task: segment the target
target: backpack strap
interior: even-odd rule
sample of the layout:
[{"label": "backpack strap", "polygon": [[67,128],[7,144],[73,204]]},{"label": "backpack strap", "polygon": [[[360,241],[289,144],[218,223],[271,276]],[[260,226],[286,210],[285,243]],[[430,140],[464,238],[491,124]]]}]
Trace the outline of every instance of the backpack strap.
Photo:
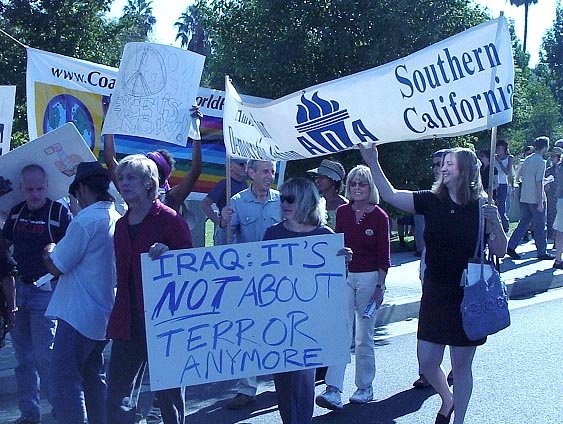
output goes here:
[{"label": "backpack strap", "polygon": [[25,201],[17,205],[16,205],[10,218],[14,221],[13,222],[12,234],[15,234],[17,224],[20,218],[22,212],[25,206]]},{"label": "backpack strap", "polygon": [[53,243],[60,241],[60,237],[61,217],[63,205],[58,202],[54,201],[50,201],[49,213],[48,228],[49,235],[50,239]]}]

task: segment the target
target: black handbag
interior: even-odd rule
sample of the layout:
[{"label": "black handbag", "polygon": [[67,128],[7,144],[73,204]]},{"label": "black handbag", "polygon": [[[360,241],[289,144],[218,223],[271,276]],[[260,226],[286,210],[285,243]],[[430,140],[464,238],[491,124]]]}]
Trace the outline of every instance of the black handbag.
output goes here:
[{"label": "black handbag", "polygon": [[479,203],[479,234],[474,259],[470,261],[468,266],[479,266],[479,272],[464,272],[464,294],[461,306],[463,328],[469,340],[477,340],[496,333],[510,326],[510,315],[508,307],[508,298],[505,285],[498,271],[494,266],[492,256],[489,261],[485,262],[484,235],[485,222],[482,209],[485,200],[481,199]]}]

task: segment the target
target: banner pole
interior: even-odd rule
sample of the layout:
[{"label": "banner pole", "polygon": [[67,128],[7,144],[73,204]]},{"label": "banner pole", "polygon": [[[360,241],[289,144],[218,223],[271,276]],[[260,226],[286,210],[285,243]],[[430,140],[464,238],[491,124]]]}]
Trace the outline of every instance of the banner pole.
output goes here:
[{"label": "banner pole", "polygon": [[22,47],[26,49],[29,47],[2,29],[0,27],[0,33],[4,34],[6,36]]},{"label": "banner pole", "polygon": [[494,175],[496,151],[497,128],[496,126],[491,129],[490,159],[489,168],[489,176],[488,199],[488,204],[492,204],[493,199],[494,179]]},{"label": "banner pole", "polygon": [[[232,190],[231,183],[231,159],[230,155],[226,152],[226,206],[230,208],[230,202]],[[227,244],[231,244],[231,222],[229,221],[226,227],[226,238]],[[225,92],[227,92],[227,83],[230,82],[230,77],[227,75],[225,75]]]}]

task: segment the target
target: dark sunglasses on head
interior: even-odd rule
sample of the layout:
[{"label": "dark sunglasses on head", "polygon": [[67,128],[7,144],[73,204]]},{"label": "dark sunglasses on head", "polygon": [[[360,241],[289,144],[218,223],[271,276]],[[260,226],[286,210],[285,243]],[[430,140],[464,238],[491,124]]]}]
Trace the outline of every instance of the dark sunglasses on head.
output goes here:
[{"label": "dark sunglasses on head", "polygon": [[293,195],[280,195],[280,201],[281,203],[286,202],[289,204],[291,204],[295,203],[296,199],[297,198]]}]

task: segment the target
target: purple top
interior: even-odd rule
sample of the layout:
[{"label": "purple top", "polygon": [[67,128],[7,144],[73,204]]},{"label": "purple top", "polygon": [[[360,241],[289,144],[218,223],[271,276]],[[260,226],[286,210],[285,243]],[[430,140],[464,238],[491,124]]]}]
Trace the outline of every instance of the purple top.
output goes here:
[{"label": "purple top", "polygon": [[316,235],[331,234],[335,233],[328,226],[322,225],[309,232],[296,232],[286,229],[283,222],[272,226],[267,229],[264,235],[263,240],[272,240],[288,238],[302,237]]}]

